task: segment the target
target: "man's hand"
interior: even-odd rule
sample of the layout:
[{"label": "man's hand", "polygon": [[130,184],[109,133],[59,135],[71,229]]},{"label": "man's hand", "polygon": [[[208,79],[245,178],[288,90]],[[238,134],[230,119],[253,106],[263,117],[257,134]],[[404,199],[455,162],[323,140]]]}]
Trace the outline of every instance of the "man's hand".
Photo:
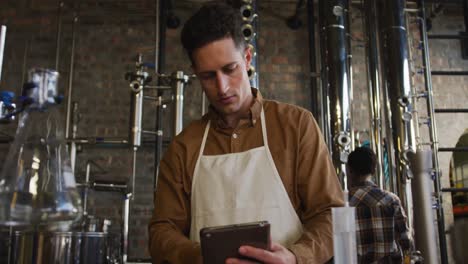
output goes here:
[{"label": "man's hand", "polygon": [[[260,262],[268,264],[296,264],[296,258],[294,254],[286,248],[281,245],[276,243],[272,243],[271,251],[269,251],[249,246],[241,246],[239,249],[239,253],[244,256],[254,259],[258,260]],[[226,264],[248,264],[257,263],[251,261],[238,259],[234,258],[230,258],[226,260]]]}]

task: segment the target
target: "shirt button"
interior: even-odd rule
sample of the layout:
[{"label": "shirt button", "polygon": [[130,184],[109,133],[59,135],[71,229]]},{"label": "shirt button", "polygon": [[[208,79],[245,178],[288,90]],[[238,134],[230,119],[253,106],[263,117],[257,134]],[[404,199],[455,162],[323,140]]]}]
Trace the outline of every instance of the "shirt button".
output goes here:
[{"label": "shirt button", "polygon": [[238,135],[235,133],[231,136],[235,139],[237,139]]}]

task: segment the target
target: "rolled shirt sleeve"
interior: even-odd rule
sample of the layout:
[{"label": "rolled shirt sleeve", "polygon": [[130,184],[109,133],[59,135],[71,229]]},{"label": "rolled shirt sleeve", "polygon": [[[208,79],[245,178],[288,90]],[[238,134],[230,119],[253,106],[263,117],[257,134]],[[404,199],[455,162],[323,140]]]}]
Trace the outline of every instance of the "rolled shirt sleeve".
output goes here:
[{"label": "rolled shirt sleeve", "polygon": [[160,171],[157,189],[155,195],[155,207],[153,216],[149,225],[149,243],[151,256],[154,263],[202,263],[200,245],[189,240],[188,236],[190,228],[190,199],[189,194],[184,186],[184,168],[181,164],[182,158],[185,152],[183,147],[176,142],[172,142],[169,148],[160,164]]},{"label": "rolled shirt sleeve", "polygon": [[300,130],[297,167],[298,175],[298,193],[301,202],[298,213],[304,228],[304,232],[302,236],[290,249],[296,256],[298,263],[324,263],[331,259],[333,255],[333,235],[332,230],[331,207],[338,207],[344,205],[342,188],[339,182],[326,145],[318,126],[310,112],[304,112],[299,122]]}]

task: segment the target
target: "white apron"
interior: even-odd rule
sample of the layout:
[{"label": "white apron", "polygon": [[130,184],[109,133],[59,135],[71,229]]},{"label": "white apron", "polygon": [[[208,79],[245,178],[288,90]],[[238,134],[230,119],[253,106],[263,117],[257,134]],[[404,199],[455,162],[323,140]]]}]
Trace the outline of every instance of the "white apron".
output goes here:
[{"label": "white apron", "polygon": [[190,240],[200,242],[199,233],[200,229],[204,227],[226,225],[267,220],[271,225],[271,240],[287,247],[297,241],[301,236],[303,231],[301,222],[292,205],[275,165],[268,146],[264,111],[260,115],[264,146],[252,149],[244,152],[220,155],[203,156],[203,152],[210,125],[209,121],[206,127],[200,150],[199,157],[196,164],[192,183],[191,206],[191,223]]}]

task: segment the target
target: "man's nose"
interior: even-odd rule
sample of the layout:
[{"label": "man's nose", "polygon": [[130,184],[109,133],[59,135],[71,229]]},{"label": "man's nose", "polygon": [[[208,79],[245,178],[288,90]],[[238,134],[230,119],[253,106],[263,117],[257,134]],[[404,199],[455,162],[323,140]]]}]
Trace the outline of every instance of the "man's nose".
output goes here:
[{"label": "man's nose", "polygon": [[216,80],[217,89],[219,94],[224,94],[227,92],[228,88],[228,83],[227,76],[221,73],[217,73]]}]

